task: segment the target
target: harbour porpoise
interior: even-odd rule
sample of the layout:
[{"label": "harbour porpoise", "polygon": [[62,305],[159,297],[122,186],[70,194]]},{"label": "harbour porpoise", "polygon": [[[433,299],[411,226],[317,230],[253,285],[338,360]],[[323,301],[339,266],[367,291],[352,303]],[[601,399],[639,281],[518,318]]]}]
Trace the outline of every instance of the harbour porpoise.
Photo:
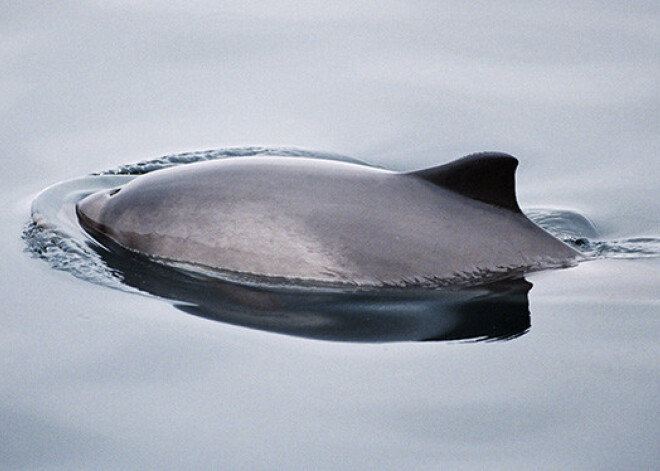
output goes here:
[{"label": "harbour porpoise", "polygon": [[216,270],[227,275],[304,285],[399,286],[439,286],[473,284],[535,270],[571,266],[581,255],[531,222],[521,211],[516,200],[514,179],[518,160],[507,154],[489,152],[470,155],[445,165],[412,172],[401,173],[353,163],[297,157],[240,157],[182,165],[141,175],[121,187],[92,194],[78,202],[75,210],[85,231],[158,261],[195,268]]}]

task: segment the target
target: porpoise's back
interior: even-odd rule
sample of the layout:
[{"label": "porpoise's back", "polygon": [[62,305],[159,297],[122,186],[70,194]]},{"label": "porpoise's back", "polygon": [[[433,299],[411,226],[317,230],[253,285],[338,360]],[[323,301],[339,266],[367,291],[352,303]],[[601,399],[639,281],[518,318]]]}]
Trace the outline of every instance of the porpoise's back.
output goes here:
[{"label": "porpoise's back", "polygon": [[126,248],[159,259],[207,267],[234,273],[296,280],[308,283],[334,283],[370,286],[395,285],[440,285],[477,280],[494,275],[569,265],[580,255],[530,222],[517,207],[513,182],[517,160],[503,154],[477,154],[440,167],[409,173],[398,173],[363,165],[326,160],[286,157],[237,158],[184,165],[143,175],[118,189],[91,195],[77,204],[78,219],[89,232],[103,234]]}]

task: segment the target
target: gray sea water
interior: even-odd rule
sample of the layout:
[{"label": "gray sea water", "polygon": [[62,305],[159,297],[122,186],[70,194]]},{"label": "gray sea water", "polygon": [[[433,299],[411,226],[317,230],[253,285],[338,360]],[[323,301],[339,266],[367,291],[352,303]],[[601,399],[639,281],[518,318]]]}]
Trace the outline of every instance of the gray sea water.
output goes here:
[{"label": "gray sea water", "polygon": [[[145,3],[117,2],[24,2],[4,5],[0,21],[0,148],[1,254],[0,469],[550,469],[654,469],[660,459],[660,341],[660,203],[658,198],[660,167],[660,8],[653,2],[462,3],[458,2],[251,2]],[[83,182],[125,178],[166,154],[189,160],[188,152],[253,146],[323,150],[400,171],[430,167],[478,150],[502,150],[520,158],[517,182],[519,203],[536,222],[589,255],[590,260],[573,268],[529,274],[514,303],[493,311],[490,297],[434,316],[439,300],[416,294],[392,300],[349,298],[348,306],[369,311],[399,303],[375,322],[353,326],[346,305],[325,298],[286,312],[293,323],[275,323],[282,313],[230,309],[221,319],[137,291],[154,287],[114,275],[139,272],[76,245],[80,239],[68,210]],[[33,202],[47,214],[50,225],[30,226]],[[226,290],[212,304],[233,307],[237,290]],[[445,336],[417,343],[428,331],[429,325]],[[338,329],[319,331],[313,325],[339,320]],[[166,277],[165,290],[189,286]],[[376,343],[364,338],[382,327]],[[483,314],[494,328],[484,331]]]}]

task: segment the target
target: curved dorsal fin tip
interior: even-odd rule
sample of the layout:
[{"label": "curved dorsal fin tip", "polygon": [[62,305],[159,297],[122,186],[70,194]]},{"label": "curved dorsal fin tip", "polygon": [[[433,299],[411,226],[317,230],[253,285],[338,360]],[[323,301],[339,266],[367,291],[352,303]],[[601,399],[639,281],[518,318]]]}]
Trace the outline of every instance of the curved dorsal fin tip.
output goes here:
[{"label": "curved dorsal fin tip", "polygon": [[495,151],[483,151],[466,155],[446,165],[462,162],[463,163],[471,162],[480,165],[486,164],[501,165],[507,164],[517,166],[519,162],[517,158],[507,153]]},{"label": "curved dorsal fin tip", "polygon": [[519,161],[509,154],[498,152],[480,152],[471,154],[449,163],[439,166],[408,173],[408,175],[415,176],[470,198],[517,212],[521,212],[515,194],[515,171]]}]

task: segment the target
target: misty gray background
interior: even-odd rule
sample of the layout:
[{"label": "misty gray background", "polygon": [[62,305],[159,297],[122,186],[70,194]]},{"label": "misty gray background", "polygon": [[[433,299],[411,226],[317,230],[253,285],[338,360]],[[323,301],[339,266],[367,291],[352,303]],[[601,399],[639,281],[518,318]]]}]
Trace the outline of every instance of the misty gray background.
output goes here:
[{"label": "misty gray background", "polygon": [[261,469],[651,469],[659,461],[659,268],[658,260],[605,260],[531,277],[532,330],[523,337],[506,343],[357,345],[309,341],[248,330],[185,316],[164,302],[85,283],[25,255],[20,235],[36,192],[55,182],[165,154],[229,146],[290,145],[342,153],[379,165],[402,170],[432,166],[481,149],[506,151],[521,159],[517,185],[521,205],[576,209],[594,220],[603,238],[659,235],[660,8],[657,2],[276,2],[5,2],[0,2],[0,254],[3,261],[0,273],[0,467],[7,469],[180,468]]}]

